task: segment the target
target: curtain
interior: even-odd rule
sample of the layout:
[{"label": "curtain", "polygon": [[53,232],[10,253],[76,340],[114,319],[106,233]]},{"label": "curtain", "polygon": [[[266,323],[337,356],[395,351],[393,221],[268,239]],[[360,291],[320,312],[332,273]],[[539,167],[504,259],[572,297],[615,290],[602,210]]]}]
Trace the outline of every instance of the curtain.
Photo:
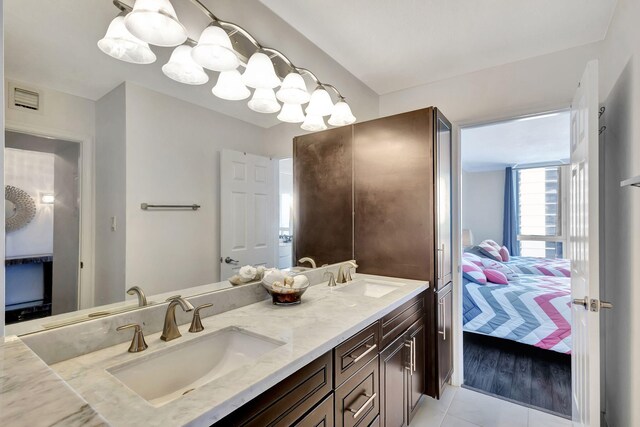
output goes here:
[{"label": "curtain", "polygon": [[512,167],[507,167],[505,171],[504,207],[503,241],[503,243],[509,251],[510,254],[515,256],[519,255],[519,246],[517,238],[518,232],[517,198],[517,192],[516,188],[515,175]]}]

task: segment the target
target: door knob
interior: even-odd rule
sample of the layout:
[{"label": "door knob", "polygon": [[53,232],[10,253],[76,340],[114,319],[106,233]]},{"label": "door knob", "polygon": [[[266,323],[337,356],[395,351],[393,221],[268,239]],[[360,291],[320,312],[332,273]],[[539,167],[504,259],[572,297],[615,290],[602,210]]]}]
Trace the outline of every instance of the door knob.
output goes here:
[{"label": "door knob", "polygon": [[588,309],[589,303],[589,298],[585,296],[585,298],[583,299],[573,299],[572,303],[575,305],[580,305],[582,306],[586,309]]},{"label": "door knob", "polygon": [[236,265],[240,262],[229,257],[227,257],[224,259],[225,263],[229,264]]}]

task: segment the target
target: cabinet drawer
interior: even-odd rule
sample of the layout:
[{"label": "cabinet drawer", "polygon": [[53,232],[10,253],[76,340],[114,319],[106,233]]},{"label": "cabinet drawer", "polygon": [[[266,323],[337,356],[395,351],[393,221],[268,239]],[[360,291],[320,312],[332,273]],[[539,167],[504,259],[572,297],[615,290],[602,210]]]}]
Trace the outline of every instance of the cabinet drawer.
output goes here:
[{"label": "cabinet drawer", "polygon": [[334,427],[334,395],[332,393],[314,409],[293,425],[296,427]]},{"label": "cabinet drawer", "polygon": [[227,417],[220,421],[220,425],[263,427],[270,426],[289,426],[310,410],[326,396],[330,393],[333,388],[332,361],[332,353],[328,352],[290,376],[248,403]]},{"label": "cabinet drawer", "polygon": [[369,426],[370,427],[380,427],[380,415],[378,415]]},{"label": "cabinet drawer", "polygon": [[424,313],[424,293],[421,294],[394,310],[382,318],[380,322],[380,347],[383,349],[409,328],[414,323],[422,317]]},{"label": "cabinet drawer", "polygon": [[335,386],[338,387],[352,375],[365,365],[377,355],[379,343],[379,328],[378,323],[374,323],[335,348],[334,353],[334,358]]},{"label": "cabinet drawer", "polygon": [[357,372],[335,391],[335,419],[336,427],[362,427],[367,426],[379,415],[379,398],[378,355],[365,366]]}]

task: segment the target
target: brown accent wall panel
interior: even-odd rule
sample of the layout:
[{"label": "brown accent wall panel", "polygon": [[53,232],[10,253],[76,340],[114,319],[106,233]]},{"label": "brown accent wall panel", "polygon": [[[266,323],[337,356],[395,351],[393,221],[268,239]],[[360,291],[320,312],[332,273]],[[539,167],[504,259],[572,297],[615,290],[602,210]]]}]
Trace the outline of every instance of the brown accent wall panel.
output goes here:
[{"label": "brown accent wall panel", "polygon": [[352,126],[345,126],[321,132],[305,135],[294,138],[293,162],[294,166],[294,248],[296,260],[306,256],[314,258],[318,266],[353,259],[352,222],[353,203],[352,198]]},{"label": "brown accent wall panel", "polygon": [[354,149],[355,213],[354,244],[355,258],[360,267],[358,272],[414,279],[432,280],[434,264],[434,239],[433,164],[433,107],[354,125]]}]

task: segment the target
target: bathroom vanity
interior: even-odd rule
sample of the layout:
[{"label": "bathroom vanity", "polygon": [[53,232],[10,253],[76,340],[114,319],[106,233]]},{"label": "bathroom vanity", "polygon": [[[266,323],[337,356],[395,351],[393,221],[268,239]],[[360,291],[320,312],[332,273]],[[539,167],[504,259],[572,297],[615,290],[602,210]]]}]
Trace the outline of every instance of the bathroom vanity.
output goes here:
[{"label": "bathroom vanity", "polygon": [[[259,284],[190,297],[189,301],[195,306],[222,301],[231,309],[213,314],[202,310],[203,332],[189,333],[189,313],[176,312],[182,336],[167,342],[160,340],[159,321],[167,304],[160,304],[141,310],[16,338],[0,347],[0,355],[14,354],[31,363],[4,363],[0,368],[0,375],[13,386],[3,389],[0,401],[0,424],[6,425],[44,414],[15,406],[17,401],[36,399],[50,405],[47,419],[65,420],[65,425],[258,425],[324,425],[355,426],[403,424],[409,421],[424,388],[424,316],[426,282],[360,274],[356,274],[351,282],[332,287],[318,280],[306,291],[299,306],[275,307]],[[138,353],[127,353],[132,331],[115,332],[115,327],[139,321],[146,332],[147,349]],[[232,294],[242,292],[260,295],[259,301],[234,305]],[[322,269],[314,274],[321,278]]]}]

